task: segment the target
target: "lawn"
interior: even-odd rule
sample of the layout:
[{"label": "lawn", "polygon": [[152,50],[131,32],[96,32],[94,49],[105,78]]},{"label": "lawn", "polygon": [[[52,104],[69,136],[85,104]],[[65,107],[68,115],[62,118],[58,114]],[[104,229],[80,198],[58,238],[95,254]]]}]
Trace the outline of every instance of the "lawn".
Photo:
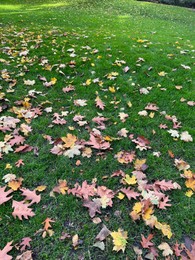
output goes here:
[{"label": "lawn", "polygon": [[193,259],[195,251],[195,205],[194,194],[195,190],[194,157],[195,118],[194,113],[195,95],[195,13],[192,9],[128,0],[91,0],[51,1],[3,0],[0,4],[0,134],[0,259],[40,259],[131,259]]}]

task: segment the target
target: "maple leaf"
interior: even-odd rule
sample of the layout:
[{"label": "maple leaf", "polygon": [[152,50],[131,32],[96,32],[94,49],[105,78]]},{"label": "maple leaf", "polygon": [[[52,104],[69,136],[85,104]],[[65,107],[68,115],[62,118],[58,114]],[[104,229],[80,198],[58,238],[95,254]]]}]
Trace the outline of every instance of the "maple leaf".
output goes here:
[{"label": "maple leaf", "polygon": [[22,241],[19,246],[21,247],[20,250],[22,252],[26,250],[26,247],[31,247],[30,244],[30,242],[33,240],[29,237],[26,237],[22,238]]},{"label": "maple leaf", "polygon": [[83,206],[88,208],[89,210],[89,214],[91,218],[95,217],[96,212],[100,214],[101,214],[100,207],[101,207],[101,203],[100,199],[93,199],[92,201],[90,200],[84,200],[83,205]]},{"label": "maple leaf", "polygon": [[52,191],[55,192],[59,193],[60,195],[60,193],[64,195],[64,193],[65,195],[68,189],[69,189],[67,185],[67,181],[65,180],[58,180],[58,185],[54,187]]},{"label": "maple leaf", "polygon": [[105,142],[105,141],[101,135],[93,133],[90,133],[90,139],[87,143],[86,141],[86,144],[92,146],[92,148],[103,150],[109,149],[110,148],[110,144],[109,142]]},{"label": "maple leaf", "polygon": [[142,239],[141,244],[143,248],[148,248],[154,245],[150,240],[155,236],[153,234],[149,234],[147,238],[146,238],[142,235],[141,234]]},{"label": "maple leaf", "polygon": [[122,230],[122,229],[119,228],[117,233],[116,231],[110,233],[111,237],[112,235],[113,240],[114,248],[113,246],[113,251],[117,251],[117,252],[121,250],[124,252],[126,247],[127,241],[128,235],[127,237],[127,232]]},{"label": "maple leaf", "polygon": [[130,163],[134,160],[135,156],[135,152],[134,151],[128,152],[130,151],[122,151],[118,152],[115,156],[116,159],[117,157],[118,162],[123,163],[121,164],[126,164]]},{"label": "maple leaf", "polygon": [[21,186],[22,184],[23,178],[17,178],[19,179],[15,179],[11,181],[9,181],[8,186],[14,191],[18,190]]},{"label": "maple leaf", "polygon": [[24,80],[24,84],[28,86],[33,86],[35,84],[35,80],[31,80],[27,79],[29,80]]},{"label": "maple leaf", "polygon": [[41,223],[44,224],[44,230],[46,231],[50,230],[48,229],[52,227],[50,224],[50,223],[55,222],[55,221],[49,218],[47,218],[44,220],[45,221]]},{"label": "maple leaf", "polygon": [[75,145],[71,147],[71,149],[66,150],[63,154],[63,155],[68,157],[71,158],[72,158],[76,155],[80,155],[81,153],[80,149],[84,147],[81,145]]},{"label": "maple leaf", "polygon": [[123,137],[127,137],[127,135],[129,131],[127,130],[125,129],[127,128],[123,128],[119,131],[118,131],[117,135]]},{"label": "maple leaf", "polygon": [[145,107],[145,110],[156,111],[158,111],[159,107],[156,106],[156,104],[150,103]]},{"label": "maple leaf", "polygon": [[179,138],[179,134],[177,130],[173,130],[171,129],[166,132],[170,133],[173,138]]},{"label": "maple leaf", "polygon": [[105,240],[110,234],[111,233],[109,229],[103,224],[103,227],[96,237],[95,239],[101,241]]},{"label": "maple leaf", "polygon": [[180,138],[182,140],[186,142],[192,142],[193,140],[192,136],[187,132],[189,131],[185,131],[181,133]]},{"label": "maple leaf", "polygon": [[169,243],[164,242],[162,243],[158,246],[159,249],[163,251],[162,254],[162,255],[166,257],[166,256],[173,255],[173,251],[172,250],[168,244]]},{"label": "maple leaf", "polygon": [[22,192],[22,196],[23,196],[27,197],[25,199],[26,201],[31,200],[31,201],[32,202],[27,205],[31,205],[35,203],[39,203],[41,199],[41,195],[37,195],[35,190],[32,191],[28,189],[23,189],[25,188],[19,190],[23,191]]},{"label": "maple leaf", "polygon": [[61,90],[65,93],[71,92],[69,91],[74,91],[75,89],[75,87],[71,85],[69,85]]},{"label": "maple leaf", "polygon": [[96,107],[98,107],[102,110],[104,110],[105,104],[100,98],[98,95],[95,100],[96,104]]},{"label": "maple leaf", "polygon": [[0,251],[0,259],[3,260],[11,260],[12,258],[12,256],[9,256],[7,253],[12,250],[13,246],[11,246],[12,242],[13,241],[9,242],[8,242],[5,247],[1,250]]},{"label": "maple leaf", "polygon": [[74,146],[77,139],[78,138],[74,135],[68,133],[66,137],[61,137],[62,141],[66,144],[62,145],[67,148],[70,148]]},{"label": "maple leaf", "polygon": [[155,227],[160,230],[162,231],[163,235],[168,237],[170,239],[172,236],[172,234],[170,226],[165,223],[161,223],[157,221],[155,224]]},{"label": "maple leaf", "polygon": [[133,142],[137,144],[136,148],[140,150],[141,151],[146,150],[152,148],[149,146],[150,142],[150,141],[143,136],[138,136],[137,139],[132,139],[132,143]]},{"label": "maple leaf", "polygon": [[18,217],[21,221],[23,216],[26,219],[28,219],[28,217],[31,217],[35,215],[31,208],[28,208],[29,204],[25,204],[24,201],[19,202],[14,200],[13,199],[12,206],[14,208],[14,212],[13,210],[12,214],[14,218]]},{"label": "maple leaf", "polygon": [[175,159],[174,163],[175,161],[175,165],[179,171],[186,170],[187,170],[191,167],[190,166],[188,163],[181,159]]},{"label": "maple leaf", "polygon": [[124,179],[122,180],[126,182],[124,183],[127,183],[129,185],[133,185],[137,183],[136,177],[134,175],[131,177],[127,174],[126,174]]},{"label": "maple leaf", "polygon": [[11,189],[5,192],[6,187],[0,187],[0,205],[6,202],[12,198],[12,196],[8,197],[7,196],[14,191],[12,190]]},{"label": "maple leaf", "polygon": [[87,105],[86,101],[87,103],[87,100],[79,99],[75,100],[74,101],[74,105],[77,106],[81,106],[82,107]]},{"label": "maple leaf", "polygon": [[4,175],[2,179],[3,179],[5,183],[9,182],[16,179],[16,175],[14,174],[7,174],[5,175]]}]

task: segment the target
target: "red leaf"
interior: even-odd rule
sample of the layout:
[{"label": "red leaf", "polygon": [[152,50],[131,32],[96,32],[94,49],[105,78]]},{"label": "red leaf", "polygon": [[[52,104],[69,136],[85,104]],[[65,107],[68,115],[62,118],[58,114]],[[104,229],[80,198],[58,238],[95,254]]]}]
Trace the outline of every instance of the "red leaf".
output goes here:
[{"label": "red leaf", "polygon": [[12,258],[12,256],[9,256],[7,253],[12,250],[13,246],[11,246],[12,242],[13,241],[9,242],[8,242],[6,246],[1,250],[0,251],[0,260],[11,260]]},{"label": "red leaf", "polygon": [[167,206],[171,206],[172,205],[166,202],[170,201],[169,198],[169,196],[165,197],[164,197],[162,202],[161,200],[158,207],[161,209],[166,209]]},{"label": "red leaf", "polygon": [[175,253],[175,254],[177,257],[181,256],[181,251],[182,253],[183,249],[179,249],[180,243],[179,245],[176,241],[176,243],[173,247],[173,249]]},{"label": "red leaf", "polygon": [[109,149],[110,147],[110,143],[105,141],[102,136],[97,134],[91,133],[90,134],[90,139],[87,143],[86,141],[86,144],[92,146],[92,148],[103,150]]},{"label": "red leaf", "polygon": [[148,248],[154,245],[152,242],[149,241],[153,238],[154,235],[152,234],[148,234],[150,235],[146,238],[142,235],[141,234],[142,238],[141,244],[143,248]]},{"label": "red leaf", "polygon": [[6,187],[0,187],[0,205],[6,202],[12,198],[12,195],[11,197],[7,197],[9,194],[13,192],[13,190],[11,190],[11,189],[6,192],[5,191]]}]

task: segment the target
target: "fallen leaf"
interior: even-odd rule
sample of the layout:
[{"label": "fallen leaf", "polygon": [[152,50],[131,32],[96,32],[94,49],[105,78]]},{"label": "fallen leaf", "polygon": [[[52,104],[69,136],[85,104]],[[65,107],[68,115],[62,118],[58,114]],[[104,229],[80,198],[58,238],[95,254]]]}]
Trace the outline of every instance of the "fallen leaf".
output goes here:
[{"label": "fallen leaf", "polygon": [[110,233],[111,237],[112,235],[113,240],[114,248],[113,246],[113,251],[117,251],[117,252],[121,250],[124,252],[126,247],[127,241],[128,235],[127,237],[127,232],[122,230],[122,229],[119,228],[117,233],[116,231]]}]

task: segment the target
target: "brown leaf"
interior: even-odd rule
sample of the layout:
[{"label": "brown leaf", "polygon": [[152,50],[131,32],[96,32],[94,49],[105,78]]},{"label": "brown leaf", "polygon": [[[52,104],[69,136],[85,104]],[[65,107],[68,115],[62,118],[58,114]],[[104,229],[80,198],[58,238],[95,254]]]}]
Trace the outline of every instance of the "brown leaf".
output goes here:
[{"label": "brown leaf", "polygon": [[28,250],[26,251],[20,255],[16,257],[16,260],[33,260],[32,255],[32,251]]},{"label": "brown leaf", "polygon": [[89,210],[89,214],[91,218],[95,217],[96,212],[100,214],[101,214],[100,207],[101,207],[101,203],[100,199],[93,199],[93,201],[89,200],[84,200],[83,206],[88,208]]},{"label": "brown leaf", "polygon": [[96,237],[95,239],[101,241],[105,240],[107,236],[109,236],[111,232],[104,224],[103,227]]}]

